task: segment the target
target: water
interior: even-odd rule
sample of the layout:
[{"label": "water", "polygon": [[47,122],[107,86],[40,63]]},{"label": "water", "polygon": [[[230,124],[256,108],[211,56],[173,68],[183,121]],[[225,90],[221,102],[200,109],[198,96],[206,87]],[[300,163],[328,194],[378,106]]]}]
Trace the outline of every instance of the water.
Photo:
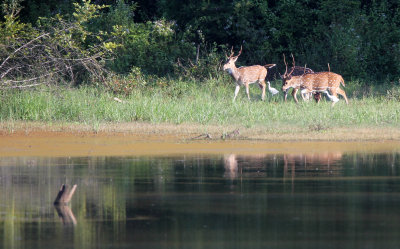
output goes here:
[{"label": "water", "polygon": [[[319,154],[266,155],[243,156],[231,154],[217,156],[141,157],[40,158],[28,157],[0,158],[0,248],[353,248],[400,248],[400,162],[400,153],[370,154],[332,152]],[[69,206],[57,210],[52,204],[62,183],[79,185]]]}]

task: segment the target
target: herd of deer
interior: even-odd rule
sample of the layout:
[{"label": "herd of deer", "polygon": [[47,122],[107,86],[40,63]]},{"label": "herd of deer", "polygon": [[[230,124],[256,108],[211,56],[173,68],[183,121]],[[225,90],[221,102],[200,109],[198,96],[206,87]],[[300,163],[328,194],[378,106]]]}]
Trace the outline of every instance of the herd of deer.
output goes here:
[{"label": "herd of deer", "polygon": [[[286,71],[281,77],[283,83],[282,88],[285,100],[287,99],[287,91],[291,88],[293,88],[292,95],[296,103],[298,103],[296,95],[300,89],[303,100],[309,100],[312,95],[317,103],[321,100],[321,93],[325,93],[332,102],[332,106],[339,101],[338,94],[342,96],[348,105],[348,100],[345,91],[339,88],[341,84],[345,86],[344,81],[341,75],[331,72],[315,72],[309,68],[303,67],[295,66],[295,61],[292,54],[293,66],[288,74],[288,66],[284,55],[284,62],[286,67]],[[223,70],[228,72],[232,76],[236,83],[235,95],[233,100],[235,100],[239,91],[241,86],[245,86],[248,99],[250,99],[249,90],[249,85],[256,82],[262,90],[262,100],[264,100],[266,87],[265,80],[269,69],[277,65],[275,64],[268,64],[263,66],[257,65],[236,68],[235,63],[242,52],[242,47],[240,50],[239,54],[235,56],[232,47],[231,53],[227,60],[223,66]],[[268,88],[271,94],[274,95],[280,92],[274,88],[271,88],[269,80],[268,83]]]}]

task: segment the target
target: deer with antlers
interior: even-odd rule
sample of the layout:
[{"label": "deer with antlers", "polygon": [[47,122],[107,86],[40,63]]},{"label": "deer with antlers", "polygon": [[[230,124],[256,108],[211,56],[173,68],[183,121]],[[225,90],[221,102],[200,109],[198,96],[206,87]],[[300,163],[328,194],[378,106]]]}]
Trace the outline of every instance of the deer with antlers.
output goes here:
[{"label": "deer with antlers", "polygon": [[223,70],[229,73],[235,81],[236,85],[235,93],[233,101],[235,101],[236,98],[241,86],[243,85],[245,86],[247,95],[250,101],[249,89],[249,85],[253,83],[258,83],[258,84],[262,91],[262,95],[261,97],[263,101],[265,97],[265,90],[266,88],[265,79],[267,75],[267,69],[275,66],[277,64],[269,64],[262,66],[261,65],[245,66],[237,68],[235,63],[242,52],[242,46],[237,56],[234,56],[233,47],[232,47],[230,56],[227,59],[227,60],[223,66]]},{"label": "deer with antlers", "polygon": [[[301,90],[302,96],[304,100],[303,94],[319,92],[323,92],[329,90],[333,96],[337,98],[337,94],[341,95],[345,100],[348,105],[348,100],[346,94],[344,90],[340,89],[341,83],[344,87],[345,85],[344,81],[341,75],[335,73],[329,72],[321,72],[308,74],[304,74],[300,76],[292,76],[293,70],[289,73],[287,72],[288,67],[284,56],[284,61],[286,66],[286,70],[283,76],[283,82],[282,91],[285,92],[290,88],[300,88]],[[292,54],[293,66],[295,65],[294,58]],[[332,103],[332,107],[333,106],[337,101]],[[297,98],[295,98],[296,103],[298,103]]]},{"label": "deer with antlers", "polygon": [[[313,73],[315,72],[311,69],[306,67],[297,66],[293,66],[291,69],[291,75],[294,76],[300,76],[306,74]],[[295,87],[297,88],[293,88],[291,95],[292,95],[296,102],[298,102],[297,99],[297,93],[300,88],[301,87]],[[285,91],[284,94],[284,99],[286,103],[287,99],[288,91]],[[281,74],[280,76],[283,81],[283,77]],[[285,61],[285,58],[284,59]],[[283,82],[284,84],[284,81]]]}]

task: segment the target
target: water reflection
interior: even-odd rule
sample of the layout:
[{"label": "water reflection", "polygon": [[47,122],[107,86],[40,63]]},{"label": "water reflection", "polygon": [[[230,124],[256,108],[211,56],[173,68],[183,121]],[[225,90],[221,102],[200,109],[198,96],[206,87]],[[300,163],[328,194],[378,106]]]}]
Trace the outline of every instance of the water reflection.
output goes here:
[{"label": "water reflection", "polygon": [[283,160],[283,169],[282,167],[283,176],[288,177],[295,177],[296,175],[303,176],[310,174],[314,174],[318,173],[318,176],[325,176],[339,175],[343,173],[341,168],[342,166],[341,162],[343,154],[340,152],[327,152],[325,153],[291,154],[277,155],[247,155],[243,156],[234,154],[227,154],[223,156],[224,169],[225,171],[223,176],[230,179],[234,179],[240,176],[266,176],[270,170],[279,168]]},{"label": "water reflection", "polygon": [[286,177],[290,174],[291,177],[295,177],[296,174],[305,175],[312,173],[314,174],[318,173],[319,176],[325,175],[329,176],[334,175],[339,175],[342,173],[340,160],[342,159],[342,152],[327,152],[323,153],[303,154],[289,154],[283,156],[284,164],[284,173]]},{"label": "water reflection", "polygon": [[[0,158],[0,248],[124,248],[128,247],[149,248],[305,248],[397,248],[400,243],[400,215],[397,209],[400,202],[399,153],[377,154],[344,154],[340,152],[332,151],[324,153],[273,155],[268,154],[252,155],[242,155],[230,154],[218,156],[147,157],[39,158]],[[53,207],[54,199],[62,183],[80,185],[69,205],[58,209]]]},{"label": "water reflection", "polygon": [[238,175],[238,163],[235,154],[226,154],[228,155],[224,155],[224,167],[225,171],[224,173],[224,177],[231,179],[235,179]]},{"label": "water reflection", "polygon": [[54,209],[55,208],[60,219],[64,226],[65,225],[76,225],[77,223],[76,219],[70,207],[66,205],[54,205]]}]

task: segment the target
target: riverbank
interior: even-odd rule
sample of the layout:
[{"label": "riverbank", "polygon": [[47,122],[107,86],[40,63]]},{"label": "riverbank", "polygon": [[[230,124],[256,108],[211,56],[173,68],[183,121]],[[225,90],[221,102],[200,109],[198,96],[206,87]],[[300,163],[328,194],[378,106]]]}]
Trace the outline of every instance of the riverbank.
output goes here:
[{"label": "riverbank", "polygon": [[249,128],[236,126],[222,126],[154,124],[134,122],[130,123],[102,123],[94,131],[92,125],[58,123],[22,122],[2,122],[0,126],[0,157],[19,156],[118,156],[196,154],[224,154],[228,153],[245,154],[251,154],[314,153],[337,150],[343,152],[362,151],[386,152],[395,150],[400,151],[400,128],[333,128],[325,130],[302,129],[288,126],[279,128],[272,132],[261,126]]},{"label": "riverbank", "polygon": [[[356,83],[352,82],[345,87],[351,102],[347,106],[342,100],[332,108],[330,102],[324,99],[319,103],[301,101],[296,105],[291,98],[285,103],[281,95],[268,98],[264,101],[260,101],[259,89],[251,88],[251,101],[247,100],[245,94],[240,95],[236,101],[232,102],[232,86],[221,81],[209,80],[203,84],[175,81],[164,87],[134,89],[130,95],[116,95],[102,88],[88,87],[75,88],[51,87],[44,87],[29,91],[1,91],[0,114],[0,156],[83,156],[156,155],[214,153],[287,153],[294,143],[301,144],[292,151],[316,150],[329,148],[333,142],[339,147],[351,149],[359,143],[361,147],[369,143],[377,144],[398,143],[400,139],[400,102],[395,88],[386,85],[387,93],[383,93],[383,89],[373,89],[362,93],[355,90]],[[281,83],[275,82],[275,87]]]}]

